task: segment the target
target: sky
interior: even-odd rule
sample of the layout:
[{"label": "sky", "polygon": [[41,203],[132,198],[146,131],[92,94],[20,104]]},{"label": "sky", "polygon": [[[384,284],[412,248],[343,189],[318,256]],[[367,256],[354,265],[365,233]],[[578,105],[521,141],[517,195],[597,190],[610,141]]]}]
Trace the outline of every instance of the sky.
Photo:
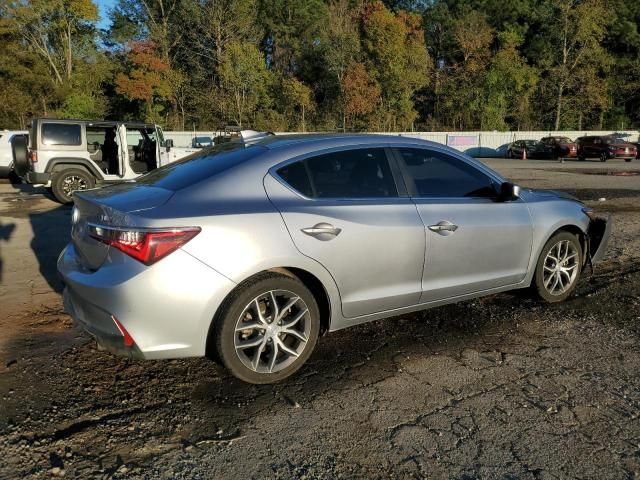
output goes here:
[{"label": "sky", "polygon": [[100,19],[98,23],[98,28],[105,29],[109,27],[110,23],[108,16],[108,10],[114,6],[117,0],[93,0],[98,6],[100,15]]}]

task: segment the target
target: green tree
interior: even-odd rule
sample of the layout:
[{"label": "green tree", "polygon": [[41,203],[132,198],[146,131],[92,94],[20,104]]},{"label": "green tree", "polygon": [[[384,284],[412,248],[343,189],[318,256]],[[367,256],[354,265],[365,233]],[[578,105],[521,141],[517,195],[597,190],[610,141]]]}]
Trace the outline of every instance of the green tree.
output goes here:
[{"label": "green tree", "polygon": [[531,107],[531,98],[537,85],[538,73],[535,68],[528,65],[517,49],[522,40],[515,31],[500,33],[499,36],[502,46],[491,60],[485,76],[485,102],[482,115],[482,128],[489,130],[507,130],[514,127],[519,130],[523,127],[530,127],[532,122]]},{"label": "green tree", "polygon": [[254,44],[243,42],[232,41],[226,46],[221,59],[219,71],[220,84],[217,99],[222,107],[224,113],[241,127],[245,124],[247,120],[255,116],[259,108],[265,108],[271,105],[271,99],[269,95],[269,87],[271,83],[271,76],[266,67],[263,55]]},{"label": "green tree", "polygon": [[606,33],[608,21],[611,17],[603,0],[550,0],[548,4],[549,12],[546,34],[549,41],[547,52],[548,57],[543,59],[543,63],[548,60],[547,71],[548,77],[555,86],[555,112],[554,126],[557,131],[561,128],[567,93],[579,94],[584,84],[593,82],[593,78],[584,78],[584,74],[588,71],[595,73],[597,69],[584,68],[590,65],[608,63],[608,55],[603,46],[603,41]]},{"label": "green tree", "polygon": [[402,11],[395,14],[390,11],[379,1],[364,6],[362,13],[363,46],[370,72],[381,87],[381,106],[378,119],[378,126],[385,130],[407,129],[411,127],[417,115],[413,102],[413,97],[416,91],[427,84],[432,67],[431,60],[426,49],[420,16]]},{"label": "green tree", "polygon": [[300,116],[299,126],[294,127],[297,131],[300,127],[302,132],[306,132],[306,115],[315,110],[315,104],[312,90],[306,85],[295,78],[284,78],[281,84],[281,89],[283,98],[283,102],[286,108],[289,113],[299,112]]}]

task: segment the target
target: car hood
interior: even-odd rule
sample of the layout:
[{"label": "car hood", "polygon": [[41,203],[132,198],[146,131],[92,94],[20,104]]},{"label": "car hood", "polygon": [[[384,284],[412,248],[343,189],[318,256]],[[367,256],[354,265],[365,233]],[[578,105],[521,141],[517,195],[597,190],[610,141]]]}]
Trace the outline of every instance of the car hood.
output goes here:
[{"label": "car hood", "polygon": [[583,202],[576,197],[563,191],[542,189],[527,189],[528,194],[535,198],[542,199],[546,199],[557,198],[576,202],[582,204]]}]

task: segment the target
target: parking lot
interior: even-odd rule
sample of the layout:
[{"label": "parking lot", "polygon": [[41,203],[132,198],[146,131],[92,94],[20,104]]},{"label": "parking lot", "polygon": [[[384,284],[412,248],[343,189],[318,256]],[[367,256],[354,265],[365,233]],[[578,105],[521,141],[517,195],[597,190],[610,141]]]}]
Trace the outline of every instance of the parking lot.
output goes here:
[{"label": "parking lot", "polygon": [[614,227],[607,255],[591,277],[587,267],[575,298],[558,305],[545,305],[519,294],[503,294],[354,327],[322,337],[315,353],[298,374],[279,385],[258,386],[243,384],[206,359],[134,362],[102,352],[63,312],[54,261],[68,239],[70,208],[55,203],[44,189],[0,182],[0,478],[207,478],[565,478],[637,478],[640,471],[640,161],[567,162],[490,159],[485,163],[524,187],[566,190],[596,209],[614,214]]}]

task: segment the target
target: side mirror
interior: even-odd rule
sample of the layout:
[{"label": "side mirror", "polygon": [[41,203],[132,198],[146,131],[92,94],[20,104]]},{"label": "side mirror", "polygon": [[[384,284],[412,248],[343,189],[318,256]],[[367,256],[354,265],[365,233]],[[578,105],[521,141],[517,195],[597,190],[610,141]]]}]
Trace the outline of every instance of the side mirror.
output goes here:
[{"label": "side mirror", "polygon": [[171,139],[165,139],[164,144],[164,145],[167,149],[167,151],[174,147],[173,140]]},{"label": "side mirror", "polygon": [[509,182],[503,182],[500,187],[500,191],[498,197],[498,201],[505,202],[514,200],[520,197],[520,188],[519,186]]}]

